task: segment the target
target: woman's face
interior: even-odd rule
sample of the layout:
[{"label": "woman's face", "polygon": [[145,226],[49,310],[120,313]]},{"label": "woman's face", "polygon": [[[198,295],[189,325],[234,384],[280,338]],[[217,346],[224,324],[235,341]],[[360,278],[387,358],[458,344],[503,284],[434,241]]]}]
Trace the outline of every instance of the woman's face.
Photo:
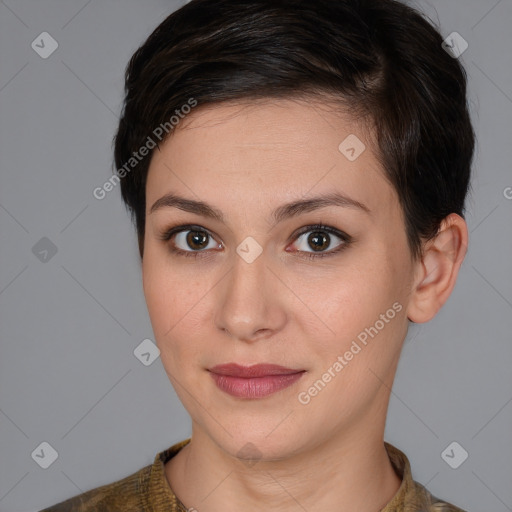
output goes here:
[{"label": "woman's face", "polygon": [[[162,362],[176,391],[193,420],[194,436],[205,435],[231,455],[253,451],[248,457],[280,458],[308,450],[332,439],[376,435],[383,428],[389,394],[407,326],[407,307],[413,284],[415,267],[411,259],[397,194],[385,178],[367,138],[355,122],[314,102],[278,100],[244,105],[226,104],[194,110],[152,157],[147,181],[143,276],[144,293]],[[289,371],[259,367],[259,373],[238,375],[232,367],[214,368],[231,363],[246,367],[262,363],[286,367]],[[337,204],[317,199],[338,194]],[[171,194],[189,202],[181,204],[164,197]],[[297,202],[305,205],[285,206]]]}]

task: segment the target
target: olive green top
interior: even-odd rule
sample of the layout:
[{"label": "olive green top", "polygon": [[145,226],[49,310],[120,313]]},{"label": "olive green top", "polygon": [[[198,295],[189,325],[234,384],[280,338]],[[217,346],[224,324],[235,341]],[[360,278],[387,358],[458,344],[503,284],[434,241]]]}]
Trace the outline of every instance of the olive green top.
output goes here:
[{"label": "olive green top", "polygon": [[[181,448],[190,442],[190,438],[176,444],[157,454],[153,463],[122,479],[96,488],[40,511],[41,512],[187,512],[187,508],[180,502],[170,487],[165,475],[164,466],[167,461],[179,452]],[[385,441],[385,446],[392,464],[402,482],[397,492],[391,500],[380,512],[465,512],[461,509],[439,499],[429,493],[426,488],[412,479],[409,461],[405,454]]]}]

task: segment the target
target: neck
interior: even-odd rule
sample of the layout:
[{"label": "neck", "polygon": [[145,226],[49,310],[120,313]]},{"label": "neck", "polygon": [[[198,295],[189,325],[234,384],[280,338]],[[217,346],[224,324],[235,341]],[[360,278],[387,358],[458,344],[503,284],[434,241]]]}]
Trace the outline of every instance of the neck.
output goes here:
[{"label": "neck", "polygon": [[199,428],[194,427],[191,442],[165,465],[166,476],[174,492],[186,507],[204,512],[224,511],[231,512],[242,510],[249,512],[263,510],[274,511],[321,510],[325,512],[346,512],[356,510],[363,512],[378,512],[389,502],[399,489],[401,480],[394,471],[385,449],[382,432],[385,425],[375,424],[363,433],[360,428],[335,434],[326,441],[314,444],[296,455],[281,460],[260,460],[251,465],[226,453]]}]

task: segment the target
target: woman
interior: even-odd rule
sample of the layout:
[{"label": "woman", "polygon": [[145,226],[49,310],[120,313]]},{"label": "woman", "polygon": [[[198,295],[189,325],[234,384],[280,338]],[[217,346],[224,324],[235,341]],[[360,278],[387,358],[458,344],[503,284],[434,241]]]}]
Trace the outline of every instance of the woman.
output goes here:
[{"label": "woman", "polygon": [[192,436],[156,455],[154,463],[119,481],[91,490],[44,511],[149,511],[196,510],[200,512],[241,510],[406,511],[462,511],[414,481],[406,454],[383,440],[389,396],[409,322],[425,323],[435,316],[452,292],[469,240],[463,215],[475,139],[467,108],[465,71],[443,47],[441,34],[414,10],[394,0],[194,0],[169,16],[134,54],[127,68],[125,106],[115,139],[116,174],[110,184],[117,184],[137,226],[145,298],[164,368],[192,420]]}]

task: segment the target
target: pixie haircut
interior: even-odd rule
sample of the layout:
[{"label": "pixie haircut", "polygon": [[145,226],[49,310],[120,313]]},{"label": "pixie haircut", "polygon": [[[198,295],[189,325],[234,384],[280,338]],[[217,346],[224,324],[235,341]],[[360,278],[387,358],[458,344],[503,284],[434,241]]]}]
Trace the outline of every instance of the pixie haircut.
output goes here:
[{"label": "pixie haircut", "polygon": [[[306,99],[315,97],[331,101],[369,128],[374,140],[374,151],[387,179],[397,192],[404,219],[409,246],[414,260],[422,255],[422,243],[437,235],[442,219],[452,212],[464,217],[464,204],[469,185],[475,138],[466,97],[466,72],[460,63],[442,48],[443,39],[437,29],[417,11],[395,0],[192,0],[163,21],[132,56],[125,71],[125,97],[118,130],[113,140],[115,167],[120,170],[148,140],[158,126],[169,126],[169,119],[193,98],[200,105],[263,99]],[[120,181],[122,198],[136,226],[140,256],[143,257],[146,201],[145,192],[148,169],[153,152],[152,148]],[[167,127],[163,143],[173,130]]]}]

